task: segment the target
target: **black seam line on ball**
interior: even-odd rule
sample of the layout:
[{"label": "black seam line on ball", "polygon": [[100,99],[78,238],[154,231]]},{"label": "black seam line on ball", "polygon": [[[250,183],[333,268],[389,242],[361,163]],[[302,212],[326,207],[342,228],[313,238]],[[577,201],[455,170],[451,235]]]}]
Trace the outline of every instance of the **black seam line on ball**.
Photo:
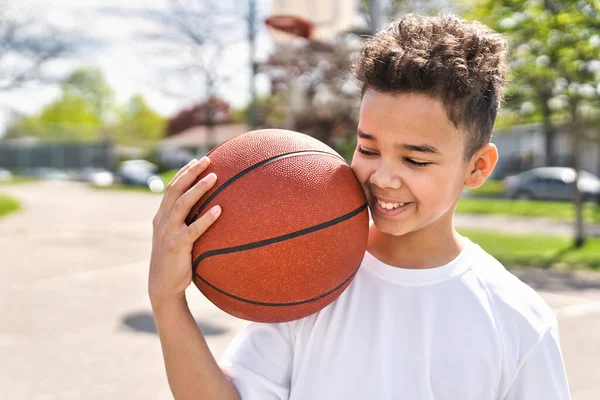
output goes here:
[{"label": "black seam line on ball", "polygon": [[237,246],[207,251],[199,255],[195,260],[193,264],[193,271],[196,273],[198,265],[202,260],[213,256],[227,254],[249,250],[288,240],[327,228],[349,219],[359,214],[367,208],[367,202],[358,208],[346,214],[329,221],[294,232],[279,236],[259,241]]},{"label": "black seam line on ball", "polygon": [[198,278],[213,289],[227,296],[240,301],[251,304],[263,306],[271,306],[275,307],[288,306],[292,306],[315,302],[319,300],[328,296],[338,290],[351,280],[356,274],[360,266],[359,262],[359,266],[355,269],[353,273],[340,284],[333,289],[323,294],[313,298],[305,300],[293,302],[282,303],[278,303],[262,302],[243,298],[229,293],[213,285],[197,274],[194,275]]},{"label": "black seam line on ball", "polygon": [[264,160],[245,169],[234,176],[224,183],[209,196],[200,206],[191,218],[187,218],[186,224],[189,225],[195,221],[206,206],[213,199],[222,191],[244,175],[252,171],[253,170],[270,163],[286,158],[308,154],[321,154],[330,156],[339,159],[347,164],[346,160],[338,156],[328,152],[316,150],[307,150],[305,151],[298,151],[277,156]]}]

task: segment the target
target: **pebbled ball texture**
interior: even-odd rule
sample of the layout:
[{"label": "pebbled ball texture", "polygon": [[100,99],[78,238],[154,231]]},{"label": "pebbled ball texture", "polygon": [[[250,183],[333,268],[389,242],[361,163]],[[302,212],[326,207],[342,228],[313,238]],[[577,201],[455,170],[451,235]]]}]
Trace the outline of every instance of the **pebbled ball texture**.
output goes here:
[{"label": "pebbled ball texture", "polygon": [[304,134],[282,130],[259,130],[236,136],[213,149],[209,155],[211,164],[198,180],[212,172],[217,173],[217,183],[192,209],[188,217],[188,224],[218,203],[223,209],[221,216],[195,243],[192,251],[193,281],[203,294],[217,306],[229,314],[248,320],[262,322],[285,322],[305,317],[322,309],[338,297],[351,282],[363,258],[367,243],[368,229],[368,213],[362,188],[345,160],[324,143]]}]

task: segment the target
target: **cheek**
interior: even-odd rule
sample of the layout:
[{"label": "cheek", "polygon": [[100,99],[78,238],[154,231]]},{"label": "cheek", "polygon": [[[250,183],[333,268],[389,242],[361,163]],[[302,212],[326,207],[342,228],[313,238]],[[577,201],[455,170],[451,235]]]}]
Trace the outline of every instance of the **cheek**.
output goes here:
[{"label": "cheek", "polygon": [[456,184],[453,179],[454,175],[445,170],[441,166],[439,170],[417,173],[412,176],[410,187],[411,191],[421,204],[440,205],[454,201],[454,195],[456,191]]},{"label": "cheek", "polygon": [[368,179],[372,172],[371,170],[372,168],[369,162],[356,155],[352,159],[351,167],[361,184],[364,184]]},{"label": "cheek", "polygon": [[413,194],[418,198],[419,202],[424,203],[430,202],[436,197],[436,193],[439,193],[443,189],[439,187],[440,182],[438,178],[435,174],[422,172],[412,173],[410,181],[407,179],[405,182]]}]

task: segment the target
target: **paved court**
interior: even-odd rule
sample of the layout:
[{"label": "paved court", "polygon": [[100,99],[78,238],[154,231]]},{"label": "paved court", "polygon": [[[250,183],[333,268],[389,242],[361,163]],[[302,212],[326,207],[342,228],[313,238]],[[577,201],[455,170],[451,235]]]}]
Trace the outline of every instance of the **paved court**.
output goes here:
[{"label": "paved court", "polygon": [[[160,349],[146,293],[147,264],[150,252],[151,220],[159,204],[160,196],[142,193],[91,189],[82,184],[63,182],[48,182],[32,184],[0,187],[0,192],[7,192],[23,201],[24,210],[0,220],[0,304],[4,313],[0,327],[0,398],[13,400],[50,399],[171,399],[163,368]],[[540,292],[559,317],[562,344],[574,400],[599,400],[600,393],[600,274],[564,274],[533,270],[522,270],[515,272]],[[192,287],[189,291],[191,307],[215,354],[220,355],[232,337],[245,324],[219,311]]]}]

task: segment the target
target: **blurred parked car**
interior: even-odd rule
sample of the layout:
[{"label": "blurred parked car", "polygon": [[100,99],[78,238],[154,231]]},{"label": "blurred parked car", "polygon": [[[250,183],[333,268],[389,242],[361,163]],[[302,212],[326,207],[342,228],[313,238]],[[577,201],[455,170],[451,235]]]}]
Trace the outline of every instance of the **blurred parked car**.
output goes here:
[{"label": "blurred parked car", "polygon": [[77,180],[90,183],[95,186],[103,186],[101,187],[110,186],[113,184],[115,179],[113,173],[105,169],[101,168],[87,167],[78,172]]},{"label": "blurred parked car", "polygon": [[41,167],[35,168],[31,171],[31,177],[47,180],[58,181],[62,181],[69,180],[70,178],[69,174],[61,169],[50,167]]},{"label": "blurred parked car", "polygon": [[6,170],[7,169],[0,168],[0,182],[5,182],[10,181],[14,178],[13,177],[10,171]]},{"label": "blurred parked car", "polygon": [[148,187],[153,191],[163,192],[164,184],[158,174],[158,166],[146,160],[139,160],[130,160],[122,162],[117,171],[116,175],[119,182],[125,185],[141,186]]},{"label": "blurred parked car", "polygon": [[[571,201],[573,198],[573,185],[575,181],[575,170],[567,167],[543,167],[531,169],[520,174],[507,177],[504,181],[505,194],[510,198],[519,199],[554,200]],[[584,201],[596,201],[600,196],[600,178],[586,171],[580,171],[578,187],[582,195]]]}]

